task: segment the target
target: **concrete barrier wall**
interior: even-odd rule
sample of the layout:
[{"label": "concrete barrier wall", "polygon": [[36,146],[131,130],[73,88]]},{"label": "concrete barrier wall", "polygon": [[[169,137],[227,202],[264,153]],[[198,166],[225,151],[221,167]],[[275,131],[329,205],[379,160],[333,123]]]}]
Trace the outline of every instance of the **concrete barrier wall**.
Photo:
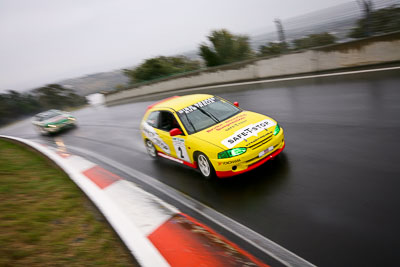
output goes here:
[{"label": "concrete barrier wall", "polygon": [[400,61],[400,32],[396,33],[369,38],[346,43],[323,47],[305,51],[296,52],[272,58],[263,58],[200,71],[169,78],[138,87],[117,92],[106,95],[106,104],[113,104],[140,96],[182,89],[199,87],[203,86],[274,77],[332,70],[353,67],[365,66]]}]

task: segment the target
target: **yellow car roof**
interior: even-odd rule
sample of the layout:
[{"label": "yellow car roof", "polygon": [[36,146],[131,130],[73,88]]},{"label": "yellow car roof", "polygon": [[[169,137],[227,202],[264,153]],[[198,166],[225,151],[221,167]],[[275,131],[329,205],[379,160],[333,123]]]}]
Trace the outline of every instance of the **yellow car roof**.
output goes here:
[{"label": "yellow car roof", "polygon": [[160,101],[149,106],[148,108],[171,108],[177,111],[203,100],[207,99],[211,97],[215,97],[213,95],[205,94],[191,94],[193,95],[177,96],[171,97]]}]

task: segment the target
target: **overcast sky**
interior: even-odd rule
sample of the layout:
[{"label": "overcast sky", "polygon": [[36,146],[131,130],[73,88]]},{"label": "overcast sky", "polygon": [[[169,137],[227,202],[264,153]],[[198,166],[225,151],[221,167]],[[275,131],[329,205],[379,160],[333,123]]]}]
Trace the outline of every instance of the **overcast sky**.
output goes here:
[{"label": "overcast sky", "polygon": [[205,41],[211,30],[225,28],[234,33],[246,34],[259,33],[272,28],[274,18],[286,19],[349,1],[350,0],[257,0],[199,0],[195,1],[185,0],[26,0],[0,0],[0,92],[9,89],[20,91],[37,87],[45,84],[98,72],[115,70],[139,64],[146,58],[162,55],[172,55],[196,49],[200,43]]}]

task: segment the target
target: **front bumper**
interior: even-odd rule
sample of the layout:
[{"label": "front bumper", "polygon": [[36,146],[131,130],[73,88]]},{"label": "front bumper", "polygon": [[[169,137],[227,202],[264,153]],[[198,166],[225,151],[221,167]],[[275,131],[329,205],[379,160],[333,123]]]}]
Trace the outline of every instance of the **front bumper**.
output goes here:
[{"label": "front bumper", "polygon": [[53,133],[56,132],[61,131],[61,130],[66,128],[75,126],[75,121],[71,120],[64,123],[60,123],[55,125],[55,127],[43,127],[43,129],[49,133]]},{"label": "front bumper", "polygon": [[216,172],[217,177],[222,178],[234,176],[254,169],[265,163],[267,161],[275,157],[282,152],[285,147],[285,144],[283,130],[282,128],[281,131],[277,136],[275,136],[267,143],[254,150],[247,152],[241,156],[220,160],[222,159],[217,159],[211,160],[212,163]]}]

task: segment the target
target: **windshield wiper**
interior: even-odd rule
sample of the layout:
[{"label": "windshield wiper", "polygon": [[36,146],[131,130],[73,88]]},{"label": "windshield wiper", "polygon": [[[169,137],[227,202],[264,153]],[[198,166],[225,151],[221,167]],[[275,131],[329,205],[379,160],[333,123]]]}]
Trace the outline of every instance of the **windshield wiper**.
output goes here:
[{"label": "windshield wiper", "polygon": [[198,110],[204,114],[209,117],[217,123],[221,122],[212,114],[204,110],[200,107],[198,107],[196,106]]},{"label": "windshield wiper", "polygon": [[187,120],[190,124],[194,130],[196,133],[197,131],[193,124],[189,119],[186,113],[187,112],[183,112],[183,113],[185,116]]}]

